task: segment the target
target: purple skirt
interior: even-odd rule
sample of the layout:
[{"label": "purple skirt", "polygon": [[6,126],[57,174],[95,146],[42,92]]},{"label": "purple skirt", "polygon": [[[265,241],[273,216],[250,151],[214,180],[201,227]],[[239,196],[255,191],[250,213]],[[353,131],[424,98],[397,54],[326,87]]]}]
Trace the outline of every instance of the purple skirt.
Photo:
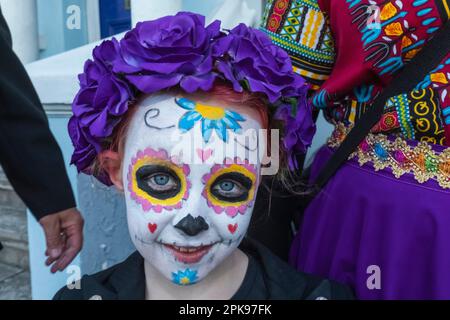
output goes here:
[{"label": "purple skirt", "polygon": [[[441,188],[433,179],[423,184],[417,183],[412,174],[405,174],[399,179],[395,178],[388,168],[377,172],[368,164],[361,167],[356,160],[349,160],[314,200],[306,211],[302,225],[291,248],[290,261],[297,269],[329,278],[350,285],[359,299],[450,299],[450,190]],[[312,168],[312,177],[316,176],[333,152],[329,147],[322,147],[316,156]]]}]

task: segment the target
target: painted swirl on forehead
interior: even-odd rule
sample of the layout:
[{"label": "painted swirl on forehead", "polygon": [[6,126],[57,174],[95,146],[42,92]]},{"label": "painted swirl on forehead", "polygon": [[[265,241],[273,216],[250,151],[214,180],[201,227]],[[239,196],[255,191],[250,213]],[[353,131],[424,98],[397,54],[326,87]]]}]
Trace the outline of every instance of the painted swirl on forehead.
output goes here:
[{"label": "painted swirl on forehead", "polygon": [[[224,212],[229,216],[233,218],[240,214],[244,215],[253,204],[256,192],[258,175],[256,167],[247,160],[242,161],[238,158],[233,159],[225,159],[223,165],[216,164],[212,167],[210,172],[206,174],[202,177],[202,181],[205,185],[202,195],[206,200],[209,207],[213,209],[215,213],[220,214]],[[226,193],[232,193],[233,188],[242,188],[232,197],[221,196],[214,188],[223,186]]]},{"label": "painted swirl on forehead", "polygon": [[175,128],[177,126],[173,125],[164,127],[160,127],[150,123],[155,121],[151,121],[159,117],[161,112],[159,108],[151,108],[146,112],[144,117],[146,126],[152,129],[155,129],[160,131],[163,130]]},{"label": "painted swirl on forehead", "polygon": [[[183,201],[187,200],[191,183],[188,178],[190,171],[189,165],[185,164],[178,165],[177,159],[170,158],[167,151],[163,149],[156,150],[148,148],[143,151],[138,151],[136,155],[132,158],[127,175],[128,183],[128,189],[130,193],[130,197],[140,205],[144,211],[153,211],[160,214],[163,210],[170,210],[182,208]],[[152,190],[153,185],[162,190]]]},{"label": "painted swirl on forehead", "polygon": [[[239,140],[236,136],[234,139],[235,144],[236,143],[245,149],[245,150],[255,152],[253,151],[257,151],[259,148],[259,141],[258,137],[256,133],[256,131],[252,131],[252,135],[253,133],[254,135],[252,138],[256,140],[255,146],[254,148],[250,148],[247,144],[240,141]],[[256,138],[255,136],[256,134]]]},{"label": "painted swirl on forehead", "polygon": [[247,120],[237,112],[219,107],[206,105],[184,98],[175,99],[176,104],[187,111],[180,119],[178,125],[179,129],[183,132],[188,132],[194,127],[197,122],[201,123],[202,136],[204,141],[208,143],[214,131],[222,141],[227,142],[229,138],[228,129],[236,133],[241,133],[242,128],[239,122],[244,122]]}]

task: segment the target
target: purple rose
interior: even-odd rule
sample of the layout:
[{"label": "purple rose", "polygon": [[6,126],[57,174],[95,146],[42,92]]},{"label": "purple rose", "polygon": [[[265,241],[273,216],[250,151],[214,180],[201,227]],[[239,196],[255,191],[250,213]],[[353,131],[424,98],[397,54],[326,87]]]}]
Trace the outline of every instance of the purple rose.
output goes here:
[{"label": "purple rose", "polygon": [[217,67],[224,77],[233,84],[234,90],[242,92],[242,82],[246,83],[249,87],[250,91],[264,93],[272,104],[282,97],[288,97],[295,96],[297,88],[304,86],[304,80],[298,75],[293,72],[290,58],[286,52],[274,44],[266,34],[258,30],[240,24],[228,33],[228,35],[217,40],[214,45],[213,50],[213,56],[218,58]]},{"label": "purple rose", "polygon": [[[114,128],[121,119],[121,117],[128,109],[129,100],[132,100],[132,94],[128,84],[112,72],[113,64],[119,58],[119,44],[116,39],[105,41],[94,49],[93,60],[88,60],[85,64],[83,74],[79,75],[80,89],[74,100],[72,107],[74,115],[78,118],[78,125],[84,129],[86,135],[93,138],[104,138],[111,135]],[[99,140],[90,139],[95,142],[95,147],[99,152],[101,148]]]},{"label": "purple rose", "polygon": [[[73,115],[69,122],[68,129],[74,148],[74,152],[72,156],[71,163],[76,165],[79,172],[91,174],[91,166],[98,153],[102,151],[102,144],[103,140],[111,135],[116,125],[120,122],[121,118],[128,109],[128,103],[133,97],[128,84],[112,72],[114,62],[118,59],[119,51],[119,43],[115,38],[110,41],[105,41],[94,49],[93,56],[94,60],[88,60],[85,64],[83,73],[79,75],[80,89],[74,100],[72,105]],[[110,183],[109,179],[103,175],[98,179],[109,186]]]},{"label": "purple rose", "polygon": [[74,152],[71,159],[71,164],[75,164],[79,172],[84,170],[90,166],[95,158],[97,154],[96,150],[92,143],[86,138],[86,134],[82,130],[76,117],[72,116],[70,120],[69,119],[68,129],[72,143],[75,148]]},{"label": "purple rose", "polygon": [[200,89],[206,91],[212,88],[216,74],[211,72],[213,67],[213,61],[210,48],[212,40],[222,35],[220,31],[220,22],[216,21],[205,28],[205,17],[194,13],[181,12],[174,16],[167,16],[156,20],[138,23],[136,27],[125,35],[124,39],[120,42],[123,60],[115,64],[114,71],[126,74],[126,78],[143,93],[153,93],[179,84],[186,92],[194,92]]},{"label": "purple rose", "polygon": [[312,142],[316,129],[313,119],[311,107],[305,95],[297,97],[298,104],[295,116],[292,112],[292,106],[289,104],[284,104],[278,107],[274,116],[275,119],[283,121],[284,126],[282,141],[284,148],[286,151],[290,170],[299,170],[296,155],[305,154]]},{"label": "purple rose", "polygon": [[108,175],[104,172],[92,172],[92,165],[97,156],[98,152],[94,146],[96,144],[95,141],[86,134],[80,125],[76,116],[72,116],[70,120],[69,119],[68,129],[72,143],[74,147],[74,151],[71,158],[71,165],[76,165],[78,172],[82,172],[88,175],[94,174],[99,181],[108,186],[113,185]]}]

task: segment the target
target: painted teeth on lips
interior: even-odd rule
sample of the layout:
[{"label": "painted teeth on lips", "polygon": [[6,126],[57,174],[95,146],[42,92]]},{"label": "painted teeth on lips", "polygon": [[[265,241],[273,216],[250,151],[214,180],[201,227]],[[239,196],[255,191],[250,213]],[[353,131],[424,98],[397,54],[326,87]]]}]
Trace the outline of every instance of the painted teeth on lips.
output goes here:
[{"label": "painted teeth on lips", "polygon": [[178,247],[173,247],[174,249],[179,251],[182,252],[188,252],[190,253],[195,252],[199,250],[199,248],[194,248]]},{"label": "painted teeth on lips", "polygon": [[197,246],[193,247],[185,247],[167,244],[165,244],[163,245],[171,249],[185,253],[190,253],[199,251],[211,248],[214,244]]},{"label": "painted teeth on lips", "polygon": [[169,250],[176,260],[186,264],[191,264],[198,263],[210,250],[214,244],[204,246],[192,247],[178,246],[174,245],[164,244],[164,247]]}]

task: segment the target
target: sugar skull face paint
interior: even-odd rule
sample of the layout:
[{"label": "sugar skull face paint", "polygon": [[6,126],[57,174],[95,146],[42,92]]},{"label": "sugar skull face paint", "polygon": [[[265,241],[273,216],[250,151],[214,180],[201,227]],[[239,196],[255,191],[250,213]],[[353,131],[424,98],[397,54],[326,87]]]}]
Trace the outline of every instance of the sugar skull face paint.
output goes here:
[{"label": "sugar skull face paint", "polygon": [[[242,131],[250,129],[258,130],[262,128],[257,116],[238,106],[223,106],[217,101],[198,102],[190,98],[160,95],[147,98],[139,103],[130,123],[125,142],[122,176],[127,185],[125,192],[129,230],[134,244],[146,261],[167,279],[179,285],[190,285],[202,280],[237,248],[248,228],[259,183],[260,164],[248,162],[253,152],[257,153],[264,143],[253,143],[259,148],[251,148],[238,138]],[[199,105],[213,108],[206,111],[200,107],[201,116],[233,115],[233,121],[223,120],[224,127],[218,121],[206,123],[196,115],[188,127],[181,124],[187,121],[186,108],[180,108],[179,101],[193,103],[196,109]],[[187,137],[194,138],[194,145],[184,142]],[[195,162],[190,162],[187,154],[193,155]]]}]

